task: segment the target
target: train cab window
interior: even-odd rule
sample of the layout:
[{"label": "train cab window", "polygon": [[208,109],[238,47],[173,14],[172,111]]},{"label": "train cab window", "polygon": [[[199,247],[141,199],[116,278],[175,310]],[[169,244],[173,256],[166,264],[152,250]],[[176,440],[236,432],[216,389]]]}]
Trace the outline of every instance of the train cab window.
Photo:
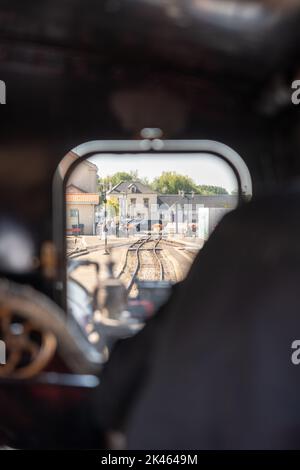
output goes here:
[{"label": "train cab window", "polygon": [[[173,284],[184,279],[196,255],[224,215],[237,207],[242,196],[250,197],[252,191],[251,178],[245,163],[234,151],[223,145],[207,141],[199,141],[195,149],[185,142],[186,150],[176,149],[171,142],[161,151],[147,151],[141,146],[137,149],[121,151],[119,142],[115,151],[103,151],[103,145],[92,142],[69,153],[61,163],[61,173],[64,177],[64,246],[66,251],[67,273],[65,287],[68,313],[77,319],[95,343],[111,343],[118,337],[136,332],[147,318],[155,313],[168,296]],[[103,325],[102,335],[95,334],[95,323]]]}]

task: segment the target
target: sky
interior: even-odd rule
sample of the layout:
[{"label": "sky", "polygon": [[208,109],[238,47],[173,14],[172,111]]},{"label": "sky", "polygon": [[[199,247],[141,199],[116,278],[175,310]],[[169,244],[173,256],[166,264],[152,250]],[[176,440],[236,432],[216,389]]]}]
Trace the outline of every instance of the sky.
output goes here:
[{"label": "sky", "polygon": [[236,190],[237,186],[236,178],[231,168],[221,158],[207,154],[181,154],[180,156],[177,154],[138,154],[137,155],[127,154],[117,155],[115,154],[95,155],[88,160],[98,166],[98,176],[103,177],[108,176],[120,171],[138,171],[138,176],[142,178],[147,177],[150,182],[156,177],[161,175],[165,171],[171,171],[191,177],[197,185],[212,185],[224,187],[229,192]]}]

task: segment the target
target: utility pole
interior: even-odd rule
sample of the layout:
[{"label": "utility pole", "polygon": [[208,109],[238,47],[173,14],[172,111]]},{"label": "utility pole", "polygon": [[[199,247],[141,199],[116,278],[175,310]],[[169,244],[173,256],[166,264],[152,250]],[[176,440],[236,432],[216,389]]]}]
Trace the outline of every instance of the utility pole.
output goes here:
[{"label": "utility pole", "polygon": [[126,219],[129,219],[128,214],[128,194],[127,192],[128,188],[126,185],[125,194],[125,217],[126,229],[126,233],[127,239],[129,236],[129,230],[128,225],[129,221]]},{"label": "utility pole", "polygon": [[77,227],[76,236],[80,235],[79,234],[80,226],[79,209],[76,209],[77,215]]},{"label": "utility pole", "polygon": [[108,255],[110,254],[108,250],[107,241],[108,243],[107,236],[107,231],[108,233],[107,224],[107,197],[106,190],[104,187],[104,190],[102,192],[102,200],[104,203],[104,228],[105,246],[104,255]]},{"label": "utility pole", "polygon": [[[193,207],[190,208],[190,203],[192,204],[193,204],[194,196],[195,196],[195,192],[193,191],[190,192],[180,191],[180,194],[183,199],[183,220],[186,215],[186,225],[187,235],[188,233],[189,225],[189,221],[190,217],[192,220],[190,209],[193,213]],[[186,214],[185,215],[184,206],[184,199],[186,199],[188,203]]]}]

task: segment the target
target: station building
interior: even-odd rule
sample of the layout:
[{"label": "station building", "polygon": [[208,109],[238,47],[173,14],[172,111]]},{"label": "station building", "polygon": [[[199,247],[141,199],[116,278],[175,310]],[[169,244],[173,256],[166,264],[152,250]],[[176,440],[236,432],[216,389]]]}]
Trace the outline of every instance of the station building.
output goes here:
[{"label": "station building", "polygon": [[[123,181],[111,189],[107,195],[107,199],[113,198],[117,198],[119,204],[121,217],[125,218],[158,219],[164,218],[164,224],[174,233],[183,233],[190,226],[199,224],[201,218],[201,224],[205,225],[204,232],[201,236],[207,238],[211,233],[224,215],[235,208],[237,204],[237,196],[228,194],[214,195],[201,195],[193,193],[185,193],[181,191],[177,194],[161,194],[153,190],[147,185],[137,181]],[[152,211],[155,206],[156,210]]]},{"label": "station building", "polygon": [[98,204],[99,206],[99,194],[97,190],[97,170],[98,170],[97,166],[86,160],[79,165],[78,165],[72,173],[68,181],[66,189],[66,222],[67,234],[73,235],[71,234],[94,235],[95,233],[95,209]]},{"label": "station building", "polygon": [[138,181],[122,181],[111,189],[107,194],[107,201],[113,198],[117,198],[119,204],[121,217],[126,218],[142,218],[146,219],[150,218],[150,211],[152,206],[158,204],[158,193],[150,188],[149,186]]}]

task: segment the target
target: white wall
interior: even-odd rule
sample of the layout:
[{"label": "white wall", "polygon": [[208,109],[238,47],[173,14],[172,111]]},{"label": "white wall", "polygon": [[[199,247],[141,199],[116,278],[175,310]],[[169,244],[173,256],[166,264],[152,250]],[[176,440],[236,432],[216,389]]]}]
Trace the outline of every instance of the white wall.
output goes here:
[{"label": "white wall", "polygon": [[73,225],[77,225],[78,221],[77,216],[73,217],[70,216],[70,210],[73,209],[79,210],[79,223],[84,225],[84,235],[94,235],[94,220],[95,206],[91,204],[67,204],[66,209],[66,222],[68,234]]}]

